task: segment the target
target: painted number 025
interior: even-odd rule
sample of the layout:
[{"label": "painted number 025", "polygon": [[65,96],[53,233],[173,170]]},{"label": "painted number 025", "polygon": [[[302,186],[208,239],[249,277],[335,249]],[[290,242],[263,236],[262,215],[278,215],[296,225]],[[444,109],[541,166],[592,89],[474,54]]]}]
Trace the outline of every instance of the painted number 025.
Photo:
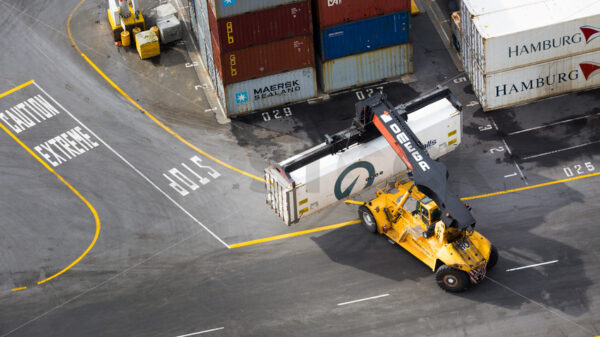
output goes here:
[{"label": "painted number 025", "polygon": [[596,170],[594,166],[591,162],[587,162],[582,165],[574,165],[571,167],[567,167],[563,168],[563,170],[567,177],[572,177],[575,175],[581,175],[588,172],[592,172]]},{"label": "painted number 025", "polygon": [[282,110],[276,109],[272,111],[267,111],[262,113],[263,121],[267,122],[273,119],[281,119],[285,117],[289,117],[292,116],[292,111],[290,107],[284,107]]}]

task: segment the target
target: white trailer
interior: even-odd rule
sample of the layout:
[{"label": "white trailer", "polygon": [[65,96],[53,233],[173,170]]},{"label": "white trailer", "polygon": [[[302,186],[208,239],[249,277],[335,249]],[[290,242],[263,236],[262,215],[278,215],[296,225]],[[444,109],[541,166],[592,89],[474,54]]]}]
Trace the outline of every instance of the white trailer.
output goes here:
[{"label": "white trailer", "polygon": [[[265,175],[267,194],[266,202],[283,220],[286,224],[290,225],[339,201],[348,198],[401,172],[406,170],[406,166],[382,136],[377,133],[369,135],[358,135],[352,127],[335,135],[326,142],[279,163],[274,163],[265,170]],[[440,89],[423,99],[418,99],[401,107],[407,111],[407,123],[426,148],[430,157],[435,159],[456,149],[461,142],[462,134],[462,106],[447,89]]]}]

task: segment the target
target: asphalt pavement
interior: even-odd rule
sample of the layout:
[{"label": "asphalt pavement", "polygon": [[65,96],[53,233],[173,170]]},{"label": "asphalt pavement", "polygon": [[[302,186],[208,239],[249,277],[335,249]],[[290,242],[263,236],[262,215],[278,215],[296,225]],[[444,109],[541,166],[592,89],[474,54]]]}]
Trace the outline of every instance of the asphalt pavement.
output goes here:
[{"label": "asphalt pavement", "polygon": [[[425,12],[413,18],[415,75],[331,95],[315,102],[290,105],[291,116],[279,119],[270,109],[223,124],[216,121],[208,87],[198,77],[186,44],[171,44],[153,61],[140,61],[133,49],[115,47],[110,37],[104,2],[78,1],[0,1],[0,69],[0,111],[12,111],[23,104],[41,114],[0,121],[0,211],[3,217],[0,228],[0,336],[536,336],[595,336],[600,334],[600,231],[597,224],[600,170],[600,147],[598,129],[600,91],[596,90],[545,100],[525,106],[484,113],[478,105],[467,79],[458,71]],[[300,235],[294,233],[357,219],[356,205],[338,204],[289,228],[266,206],[262,171],[270,160],[282,160],[322,141],[323,135],[348,127],[356,102],[381,89],[397,104],[433,89],[438,84],[447,85],[464,105],[464,139],[460,148],[441,159],[449,167],[451,184],[461,197],[470,197],[478,229],[498,247],[501,259],[483,283],[459,295],[443,293],[436,285],[433,274],[425,265],[382,237],[369,233],[357,224]],[[356,196],[359,201],[373,198],[373,189]],[[70,17],[70,32],[81,53],[72,44],[66,27]],[[291,238],[260,240],[283,234],[291,234]]]}]

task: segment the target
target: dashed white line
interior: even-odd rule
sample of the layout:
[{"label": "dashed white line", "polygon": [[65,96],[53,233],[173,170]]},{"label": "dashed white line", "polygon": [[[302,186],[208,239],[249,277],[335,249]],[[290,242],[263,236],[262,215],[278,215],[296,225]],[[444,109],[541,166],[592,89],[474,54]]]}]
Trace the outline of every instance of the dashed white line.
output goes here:
[{"label": "dashed white line", "polygon": [[508,272],[519,270],[541,266],[551,264],[558,262],[558,260],[552,260],[554,261],[545,262],[531,265],[520,267],[508,269],[505,271]]},{"label": "dashed white line", "polygon": [[70,112],[35,82],[32,82],[35,86],[52,100],[56,104],[61,108],[74,120],[89,132],[95,137],[114,154],[146,181],[169,200],[196,223],[222,244],[229,249],[231,247],[195,217],[176,201],[159,187],[138,169],[97,135],[78,119]]},{"label": "dashed white line", "polygon": [[[523,172],[522,171],[516,161],[513,159],[514,164],[518,171],[525,184],[528,185],[528,183],[524,176]],[[504,138],[502,141],[509,155],[512,156],[512,152]],[[497,130],[497,125],[492,120],[492,124],[493,122],[495,127]],[[506,175],[505,178],[507,178]]]},{"label": "dashed white line", "polygon": [[552,151],[540,154],[524,157],[523,160],[526,160],[540,157],[557,153],[561,152],[575,149],[583,147],[594,144],[600,143],[600,141],[593,141],[595,142],[590,142],[570,147],[562,149]]},{"label": "dashed white line", "polygon": [[583,119],[589,118],[595,116],[600,115],[600,114],[593,114],[595,115],[590,115],[582,116],[566,120],[548,124],[530,128],[522,130],[509,133],[508,134],[509,136],[527,132],[536,130],[544,128],[562,124],[567,123],[578,120]]},{"label": "dashed white line", "polygon": [[389,296],[389,294],[384,294],[382,295],[374,296],[372,297],[355,300],[347,302],[339,303],[336,305],[341,306],[356,303],[366,301],[380,298]]},{"label": "dashed white line", "polygon": [[186,337],[198,335],[211,332],[222,330],[225,328],[223,327],[219,327],[221,328],[218,328],[207,330],[202,331],[188,334],[177,336],[178,337]]},{"label": "dashed white line", "polygon": [[517,174],[515,171],[515,173],[508,175],[503,176],[506,178],[508,178],[512,177],[517,176]]}]

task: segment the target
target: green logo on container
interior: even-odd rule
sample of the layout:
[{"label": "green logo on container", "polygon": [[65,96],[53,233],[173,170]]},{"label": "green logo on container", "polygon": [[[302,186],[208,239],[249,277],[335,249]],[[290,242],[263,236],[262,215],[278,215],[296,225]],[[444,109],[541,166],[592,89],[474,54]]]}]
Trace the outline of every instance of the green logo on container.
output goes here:
[{"label": "green logo on container", "polygon": [[376,175],[374,166],[370,163],[365,161],[360,161],[351,165],[344,170],[338,178],[335,184],[334,189],[335,196],[339,200],[343,199],[347,197],[351,194],[354,187],[360,177],[360,175],[356,177],[348,187],[343,191],[341,187],[342,182],[348,174],[356,169],[365,169],[368,174],[367,183],[364,188],[366,188],[372,185],[374,181]]}]

